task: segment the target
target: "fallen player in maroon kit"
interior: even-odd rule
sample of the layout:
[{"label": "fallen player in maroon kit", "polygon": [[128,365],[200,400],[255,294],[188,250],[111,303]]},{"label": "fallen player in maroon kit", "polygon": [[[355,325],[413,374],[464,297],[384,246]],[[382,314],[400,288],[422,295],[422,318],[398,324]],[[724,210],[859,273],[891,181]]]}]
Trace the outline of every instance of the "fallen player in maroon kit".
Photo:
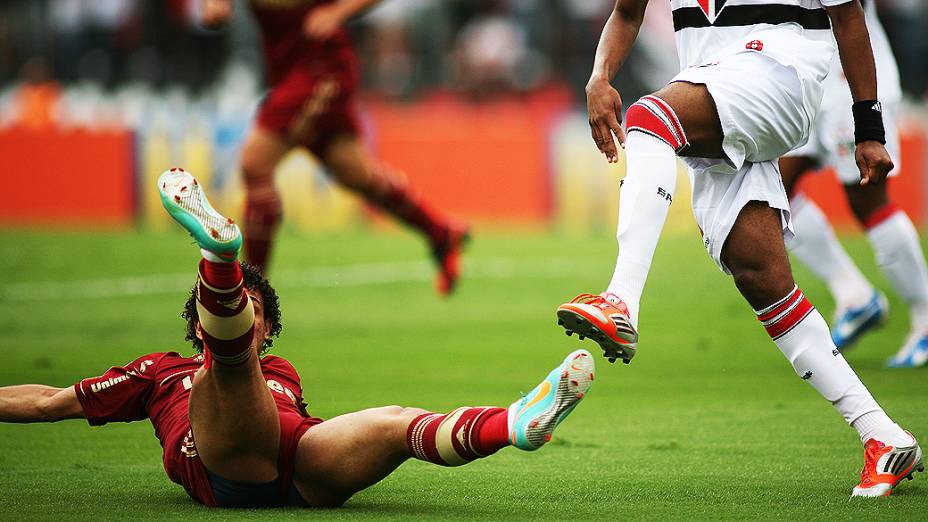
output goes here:
[{"label": "fallen player in maroon kit", "polygon": [[158,183],[166,210],[197,240],[202,252],[197,282],[186,303],[187,338],[201,354],[187,358],[172,352],[147,354],[124,366],[110,368],[102,376],[84,379],[66,389],[40,385],[0,387],[0,422],[48,422],[83,417],[92,425],[149,419],[164,450],[164,467],[170,479],[183,486],[192,498],[210,507],[265,507],[289,505],[320,507],[340,506],[355,493],[383,479],[407,459],[414,458],[446,466],[458,466],[491,454],[508,445],[531,451],[547,442],[556,426],[574,409],[593,382],[594,359],[583,349],[572,353],[530,393],[507,408],[463,407],[446,414],[396,406],[369,409],[324,420],[309,416],[303,398],[299,375],[286,359],[264,354],[282,329],[277,294],[255,268],[235,261],[242,240],[238,227],[211,208],[195,179],[179,168],[163,173]]},{"label": "fallen player in maroon kit", "polygon": [[[275,168],[293,147],[305,147],[318,159],[333,180],[423,234],[428,241],[439,271],[436,287],[442,295],[453,291],[459,275],[458,258],[468,234],[465,226],[451,220],[422,200],[406,182],[404,175],[387,167],[373,157],[362,142],[358,111],[359,68],[351,40],[341,25],[350,17],[373,4],[378,0],[250,0],[250,5],[260,28],[269,91],[261,103],[255,123],[246,140],[241,159],[246,197],[244,228],[246,259],[266,274],[274,235],[281,221],[281,200],[274,183]],[[202,0],[204,25],[216,27],[228,23],[232,13],[231,0]]]}]

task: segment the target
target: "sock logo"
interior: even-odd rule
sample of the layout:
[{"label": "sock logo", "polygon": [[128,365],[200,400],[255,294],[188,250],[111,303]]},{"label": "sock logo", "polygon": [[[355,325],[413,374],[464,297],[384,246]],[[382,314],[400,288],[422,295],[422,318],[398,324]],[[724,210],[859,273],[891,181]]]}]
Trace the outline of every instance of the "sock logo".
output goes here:
[{"label": "sock logo", "polygon": [[832,355],[836,357],[840,354],[839,350],[837,349],[833,349],[832,351]]},{"label": "sock logo", "polygon": [[814,372],[810,370],[808,370],[800,377],[804,380],[807,380],[811,378],[814,374]]},{"label": "sock logo", "polygon": [[669,192],[664,189],[658,186],[657,190],[657,194],[658,196],[663,198],[667,201],[672,203],[672,196]]}]

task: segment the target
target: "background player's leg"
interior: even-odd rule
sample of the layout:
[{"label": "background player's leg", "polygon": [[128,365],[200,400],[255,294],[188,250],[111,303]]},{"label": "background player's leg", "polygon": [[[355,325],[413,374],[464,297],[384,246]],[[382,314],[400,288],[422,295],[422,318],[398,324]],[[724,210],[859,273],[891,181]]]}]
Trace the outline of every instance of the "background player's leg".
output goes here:
[{"label": "background player's leg", "polygon": [[791,218],[796,236],[789,246],[790,252],[813,272],[816,276],[827,284],[835,302],[836,310],[841,311],[859,308],[868,304],[874,296],[874,288],[851,259],[838,240],[829,222],[817,205],[800,191],[796,192],[796,185],[801,176],[817,166],[811,157],[786,157],[779,160],[779,165],[785,188],[790,198]]},{"label": "background player's leg", "polygon": [[291,148],[290,143],[281,137],[256,125],[249,133],[242,150],[241,165],[245,191],[244,231],[245,235],[245,254],[248,261],[266,274],[274,236],[281,219],[281,204],[280,197],[274,184],[274,173],[278,164]]},{"label": "background player's leg", "polygon": [[750,202],[741,211],[723,246],[721,259],[731,272],[738,289],[754,309],[768,333],[793,366],[797,374],[812,385],[823,397],[834,405],[848,423],[852,424],[864,442],[873,437],[888,445],[909,445],[911,440],[883,411],[835,347],[825,321],[794,284],[782,235],[781,213],[762,202]]},{"label": "background player's leg", "polygon": [[[911,321],[910,333],[899,354],[889,364],[896,366],[921,365],[928,364],[928,270],[917,232],[911,220],[906,213],[891,203],[887,191],[887,183],[873,185],[844,185],[852,211],[867,231],[867,236],[874,250],[878,264],[897,292],[909,304]],[[912,350],[919,350],[922,354],[906,362]]]},{"label": "background player's leg", "polygon": [[294,482],[304,499],[314,506],[338,506],[345,502],[351,495],[380,481],[410,457],[444,466],[459,466],[489,455],[510,444],[524,450],[535,450],[548,441],[554,429],[574,408],[585,395],[592,383],[594,368],[593,359],[587,351],[579,350],[572,353],[527,395],[507,408],[479,407],[458,408],[447,414],[438,414],[419,409],[394,406],[370,409],[340,416],[312,427],[300,438],[295,461]]},{"label": "background player's leg", "polygon": [[441,268],[441,277],[437,283],[442,294],[452,290],[458,276],[457,255],[466,234],[466,227],[454,222],[422,200],[408,184],[402,173],[389,169],[376,160],[354,134],[342,133],[328,141],[324,150],[320,151],[320,157],[329,173],[342,185],[358,193],[371,203],[423,234],[430,243],[434,255]]}]

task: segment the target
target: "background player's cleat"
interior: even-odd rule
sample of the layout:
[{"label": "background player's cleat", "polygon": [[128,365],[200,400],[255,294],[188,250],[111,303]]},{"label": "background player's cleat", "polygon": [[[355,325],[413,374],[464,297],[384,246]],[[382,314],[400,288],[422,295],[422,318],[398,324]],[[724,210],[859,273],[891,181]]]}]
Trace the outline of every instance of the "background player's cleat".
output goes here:
[{"label": "background player's cleat", "polygon": [[581,340],[589,336],[600,345],[606,358],[612,363],[621,358],[626,365],[636,353],[638,334],[630,319],[628,307],[619,297],[608,292],[600,295],[580,294],[569,302],[561,305],[557,310],[558,324],[566,329],[567,336],[576,332]]},{"label": "background player's cleat", "polygon": [[907,338],[904,344],[897,353],[890,359],[886,361],[886,366],[890,368],[911,368],[920,367],[928,365],[928,334],[915,333],[913,332]]},{"label": "background player's cleat", "polygon": [[455,290],[460,274],[460,258],[463,248],[470,239],[470,233],[467,226],[459,223],[450,223],[447,228],[447,233],[443,241],[432,244],[432,253],[439,270],[436,281],[436,288],[440,295],[449,295]]},{"label": "background player's cleat", "polygon": [[881,326],[888,316],[889,306],[885,295],[878,291],[874,290],[872,297],[867,303],[859,307],[844,310],[837,313],[831,332],[833,341],[839,350],[844,350],[850,347],[862,334],[871,329]]},{"label": "background player's cleat", "polygon": [[210,205],[201,186],[191,174],[180,168],[173,168],[161,174],[158,180],[158,187],[163,206],[175,221],[184,227],[202,249],[209,251],[222,258],[234,260],[242,244],[242,236],[239,228],[232,219],[222,216]]},{"label": "background player's cleat", "polygon": [[904,479],[912,479],[915,472],[924,470],[924,465],[922,461],[922,451],[914,437],[910,433],[906,432],[912,439],[912,443],[904,447],[897,447],[887,446],[875,439],[869,439],[865,445],[864,464],[861,474],[861,482],[852,490],[852,497],[874,497],[889,496],[894,488]]},{"label": "background player's cleat", "polygon": [[517,448],[529,451],[536,450],[550,440],[554,429],[567,417],[589,390],[594,379],[595,364],[591,355],[586,350],[577,350],[566,357],[563,363],[550,372],[546,378],[527,395],[508,408],[508,426],[510,443]]}]

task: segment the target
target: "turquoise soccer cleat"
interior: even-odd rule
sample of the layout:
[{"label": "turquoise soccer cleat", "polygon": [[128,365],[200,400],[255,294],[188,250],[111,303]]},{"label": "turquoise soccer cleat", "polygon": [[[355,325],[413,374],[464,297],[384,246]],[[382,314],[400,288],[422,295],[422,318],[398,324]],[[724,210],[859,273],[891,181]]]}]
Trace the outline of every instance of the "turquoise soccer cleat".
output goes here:
[{"label": "turquoise soccer cleat", "polygon": [[517,448],[528,451],[536,450],[550,440],[554,429],[567,417],[589,390],[594,379],[595,364],[590,353],[584,350],[577,350],[566,357],[563,363],[550,372],[546,378],[527,395],[508,408],[508,426],[510,443]]},{"label": "turquoise soccer cleat", "polygon": [[849,348],[863,333],[880,326],[885,322],[889,312],[889,307],[886,297],[878,291],[874,290],[872,297],[867,303],[859,307],[843,310],[836,318],[831,331],[833,341],[838,349],[843,351]]},{"label": "turquoise soccer cleat", "polygon": [[161,174],[158,180],[158,187],[163,206],[174,220],[188,231],[200,247],[222,258],[234,260],[242,244],[242,235],[239,228],[231,218],[227,218],[218,213],[209,203],[201,186],[191,174],[180,168],[173,168]]}]

